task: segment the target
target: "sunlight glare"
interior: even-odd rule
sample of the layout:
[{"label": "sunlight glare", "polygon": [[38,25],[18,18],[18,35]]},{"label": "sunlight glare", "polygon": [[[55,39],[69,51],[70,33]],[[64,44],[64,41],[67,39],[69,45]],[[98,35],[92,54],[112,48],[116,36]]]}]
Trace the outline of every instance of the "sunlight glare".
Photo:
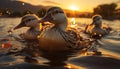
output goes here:
[{"label": "sunlight glare", "polygon": [[78,10],[80,9],[76,6],[72,5],[71,7],[70,5],[70,9],[73,10]]}]

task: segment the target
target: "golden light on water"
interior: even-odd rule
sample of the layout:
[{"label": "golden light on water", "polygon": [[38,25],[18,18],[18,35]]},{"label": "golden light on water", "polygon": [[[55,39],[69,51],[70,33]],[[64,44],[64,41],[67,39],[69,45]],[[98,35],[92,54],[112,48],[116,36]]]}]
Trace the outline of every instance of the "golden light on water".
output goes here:
[{"label": "golden light on water", "polygon": [[40,30],[42,30],[43,26],[42,28],[42,23],[40,23]]},{"label": "golden light on water", "polygon": [[93,34],[96,35],[96,33]]},{"label": "golden light on water", "polygon": [[5,46],[2,42],[1,47],[4,48],[5,48]]},{"label": "golden light on water", "polygon": [[75,18],[73,18],[71,20],[73,25],[74,23],[75,25]]},{"label": "golden light on water", "polygon": [[12,44],[8,43],[2,43],[1,46],[1,48],[8,48],[12,47]]},{"label": "golden light on water", "polygon": [[69,68],[67,69],[71,69],[71,66],[69,64],[67,67]]},{"label": "golden light on water", "polygon": [[70,27],[75,28],[76,28],[77,25],[76,22],[75,18],[71,18],[70,23]]},{"label": "golden light on water", "polygon": [[2,16],[2,12],[1,11],[0,16]]},{"label": "golden light on water", "polygon": [[103,35],[99,34],[100,37]]},{"label": "golden light on water", "polygon": [[65,67],[69,69],[73,68],[70,66],[72,65],[66,65]]}]

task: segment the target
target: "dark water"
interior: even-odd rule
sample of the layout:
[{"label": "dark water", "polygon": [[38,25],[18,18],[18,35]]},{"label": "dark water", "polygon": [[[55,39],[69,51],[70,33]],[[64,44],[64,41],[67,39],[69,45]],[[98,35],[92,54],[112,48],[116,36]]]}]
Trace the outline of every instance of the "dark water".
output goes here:
[{"label": "dark water", "polygon": [[[99,42],[101,45],[102,46],[98,49],[102,52],[103,55],[102,56],[98,56],[82,55],[77,52],[77,55],[72,56],[72,57],[68,55],[64,54],[63,53],[60,58],[60,56],[57,57],[53,55],[42,55],[42,57],[36,58],[38,61],[38,63],[34,62],[33,63],[29,62],[29,63],[24,61],[25,56],[16,56],[12,55],[8,56],[1,56],[0,59],[0,69],[120,69],[120,20],[116,20],[112,21],[103,20],[103,23],[108,25],[114,29],[112,30],[110,34],[99,41]],[[18,24],[19,24],[21,18],[0,18],[0,40],[7,38],[11,39],[11,41],[9,41],[13,46],[13,48],[18,48],[16,49],[20,50],[25,46],[24,43],[22,43],[16,40],[16,39],[7,35],[10,35],[6,32],[10,29],[14,27]],[[75,24],[71,27],[81,28],[79,29],[84,29],[85,24],[91,23],[91,19],[83,18],[76,18],[76,24]],[[13,35],[17,37],[19,37],[18,34],[23,33],[29,28],[22,28],[15,31],[14,31]],[[4,54],[8,52],[10,50],[8,49],[3,49],[0,47],[0,54]],[[1,46],[2,43],[7,43],[7,41],[0,41],[0,46]],[[72,21],[69,17],[69,22],[73,22]],[[53,62],[48,61],[50,60],[53,60]]]}]

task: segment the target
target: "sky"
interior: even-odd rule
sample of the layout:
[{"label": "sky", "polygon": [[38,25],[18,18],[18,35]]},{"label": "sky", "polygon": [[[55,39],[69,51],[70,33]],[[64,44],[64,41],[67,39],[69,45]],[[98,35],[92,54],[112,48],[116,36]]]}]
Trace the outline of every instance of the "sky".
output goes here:
[{"label": "sky", "polygon": [[66,9],[69,9],[74,6],[74,9],[81,11],[92,12],[92,9],[97,6],[101,4],[108,4],[114,2],[118,4],[118,7],[120,7],[120,0],[21,0],[21,1],[29,3],[35,5],[46,5],[44,6],[49,5],[54,5],[59,6]]}]

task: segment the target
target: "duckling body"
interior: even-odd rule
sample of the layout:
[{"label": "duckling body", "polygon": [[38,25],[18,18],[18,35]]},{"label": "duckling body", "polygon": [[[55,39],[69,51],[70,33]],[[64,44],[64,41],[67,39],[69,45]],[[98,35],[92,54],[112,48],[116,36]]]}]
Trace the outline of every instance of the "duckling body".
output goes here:
[{"label": "duckling body", "polygon": [[73,34],[72,33],[73,37],[75,36],[75,38],[72,38],[71,39],[70,33],[68,33],[66,29],[68,24],[67,18],[62,9],[58,7],[53,7],[51,8],[47,11],[47,12],[46,16],[42,19],[41,18],[40,22],[44,22],[49,21],[49,22],[54,24],[54,26],[50,27],[47,28],[42,31],[39,37],[39,44],[40,44],[39,48],[44,51],[52,52],[63,51],[67,51],[72,49],[67,47],[69,46],[73,46],[74,47],[77,43],[78,39],[79,41],[78,37],[76,37],[77,33]]},{"label": "duckling body", "polygon": [[25,33],[21,34],[21,37],[24,39],[29,40],[33,39],[37,39],[37,37],[40,33],[41,32],[32,28],[31,28],[29,29],[28,29]]},{"label": "duckling body", "polygon": [[92,34],[96,35],[94,34],[99,35],[99,34],[103,35],[107,34],[104,29],[97,27],[96,28],[93,24],[92,26],[90,25],[89,25],[86,31],[88,34]]},{"label": "duckling body", "polygon": [[23,16],[20,24],[15,27],[14,30],[24,27],[29,27],[29,29],[24,33],[20,35],[22,38],[26,40],[37,39],[37,37],[40,33],[41,29],[42,26],[38,23],[39,18],[35,15],[33,14],[28,14],[24,16]]},{"label": "duckling body", "polygon": [[101,37],[106,35],[109,34],[110,30],[109,29],[108,31],[109,27],[107,28],[103,28],[102,23],[102,17],[99,15],[95,15],[94,17],[93,15],[93,20],[92,24],[86,26],[85,31],[87,34],[90,34],[90,37],[95,38],[99,38],[97,39],[101,38]]},{"label": "duckling body", "polygon": [[66,42],[60,33],[58,29],[52,28],[50,28],[45,30],[41,33],[39,41],[40,47],[40,49],[47,51],[62,51],[63,50],[64,51],[69,49],[67,46]]}]

